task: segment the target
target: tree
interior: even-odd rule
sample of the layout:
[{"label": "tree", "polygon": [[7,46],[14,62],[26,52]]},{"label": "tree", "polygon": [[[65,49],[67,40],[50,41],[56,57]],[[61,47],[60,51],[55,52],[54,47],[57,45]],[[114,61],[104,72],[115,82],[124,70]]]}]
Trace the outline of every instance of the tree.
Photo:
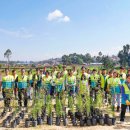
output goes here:
[{"label": "tree", "polygon": [[12,54],[11,50],[9,49],[8,48],[4,54],[4,57],[7,58],[7,63],[9,68],[9,66],[10,58]]},{"label": "tree", "polygon": [[120,62],[119,60],[121,66],[125,66],[124,67],[128,65],[129,61],[129,57],[130,45],[128,44],[126,45],[124,45],[122,50],[120,52],[119,50],[118,57],[120,58]]},{"label": "tree", "polygon": [[104,68],[108,69],[109,68],[114,68],[115,64],[115,62],[108,56],[103,56],[102,59],[102,61]]}]

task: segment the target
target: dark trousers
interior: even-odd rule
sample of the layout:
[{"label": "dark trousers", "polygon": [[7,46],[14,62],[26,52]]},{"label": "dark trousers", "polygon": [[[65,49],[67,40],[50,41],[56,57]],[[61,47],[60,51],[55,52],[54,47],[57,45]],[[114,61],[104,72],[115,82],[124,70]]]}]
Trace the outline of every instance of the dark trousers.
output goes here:
[{"label": "dark trousers", "polygon": [[127,105],[122,104],[121,107],[121,108],[120,121],[124,121],[125,117],[125,116]]},{"label": "dark trousers", "polygon": [[25,88],[21,88],[23,89],[18,89],[18,102],[19,106],[22,106],[22,100],[24,100],[24,107],[27,107],[28,100],[27,93],[27,89]]},{"label": "dark trousers", "polygon": [[6,107],[10,107],[10,104],[13,93],[13,90],[11,89],[2,89],[2,93],[4,100],[4,106]]}]

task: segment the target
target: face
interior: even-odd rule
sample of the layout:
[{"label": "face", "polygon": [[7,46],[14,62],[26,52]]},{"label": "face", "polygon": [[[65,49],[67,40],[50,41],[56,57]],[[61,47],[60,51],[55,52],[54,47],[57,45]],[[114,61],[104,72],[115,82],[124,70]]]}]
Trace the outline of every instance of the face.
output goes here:
[{"label": "face", "polygon": [[96,74],[96,71],[93,71],[93,74]]},{"label": "face", "polygon": [[130,76],[127,78],[127,82],[130,83]]},{"label": "face", "polygon": [[37,74],[41,73],[39,72],[41,71],[37,70]]},{"label": "face", "polygon": [[106,70],[103,70],[102,73],[103,74],[105,75],[106,74]]},{"label": "face", "polygon": [[109,75],[111,78],[113,74],[111,73],[109,73]]},{"label": "face", "polygon": [[15,75],[16,73],[16,71],[15,71],[11,74]]},{"label": "face", "polygon": [[59,74],[58,72],[57,77],[60,78],[60,73]]},{"label": "face", "polygon": [[74,75],[73,74],[72,70],[70,73],[70,76]]},{"label": "face", "polygon": [[116,76],[117,78],[117,73],[115,71],[113,74],[114,79]]},{"label": "face", "polygon": [[9,69],[5,70],[5,74],[8,75],[9,75],[9,70],[7,70]]},{"label": "face", "polygon": [[21,71],[22,76],[23,75],[25,74],[25,70],[23,68]]}]

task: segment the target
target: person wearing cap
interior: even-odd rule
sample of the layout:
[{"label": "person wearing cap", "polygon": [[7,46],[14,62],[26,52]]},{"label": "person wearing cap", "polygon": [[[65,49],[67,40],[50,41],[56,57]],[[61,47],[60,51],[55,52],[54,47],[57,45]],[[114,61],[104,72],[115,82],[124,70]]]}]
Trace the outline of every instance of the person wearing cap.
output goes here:
[{"label": "person wearing cap", "polygon": [[121,100],[121,110],[120,119],[121,123],[123,123],[125,119],[125,115],[127,106],[130,106],[130,74],[128,74],[126,78],[126,82],[122,85],[121,90],[122,97]]},{"label": "person wearing cap", "polygon": [[28,88],[28,76],[24,73],[26,72],[24,68],[21,69],[21,73],[22,74],[18,75],[18,101],[19,107],[22,107],[22,100],[24,100],[24,107],[27,108],[28,102],[27,90]]},{"label": "person wearing cap", "polygon": [[94,101],[96,98],[97,93],[100,88],[99,87],[99,79],[100,81],[99,76],[96,72],[97,72],[96,69],[93,69],[92,73],[89,79],[90,89],[90,94],[93,98]]},{"label": "person wearing cap", "polygon": [[[9,74],[9,69],[5,69],[5,74],[2,78],[2,85],[1,83],[2,87],[2,92],[4,100],[4,105],[5,109],[4,107],[5,110],[9,109],[10,112],[12,109],[10,104],[11,102],[11,100],[13,96],[14,84],[14,80],[13,76]],[[0,87],[1,89],[1,85]]]},{"label": "person wearing cap", "polygon": [[121,84],[124,84],[126,80],[126,75],[125,71],[124,73],[125,69],[124,67],[120,67],[120,73],[119,73]]},{"label": "person wearing cap", "polygon": [[119,76],[118,78],[118,74],[115,70],[113,73],[113,77],[111,78],[109,78],[108,83],[108,89],[111,94],[112,98],[112,109],[114,112],[115,109],[115,105],[117,101],[117,111],[118,113],[120,109],[120,105],[121,93],[121,89],[120,88],[121,84]]}]

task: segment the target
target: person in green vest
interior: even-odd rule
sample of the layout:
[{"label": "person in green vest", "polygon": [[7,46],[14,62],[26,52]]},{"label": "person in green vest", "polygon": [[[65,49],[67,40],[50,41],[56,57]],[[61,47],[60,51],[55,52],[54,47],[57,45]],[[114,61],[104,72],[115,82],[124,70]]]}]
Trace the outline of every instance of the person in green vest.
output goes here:
[{"label": "person in green vest", "polygon": [[63,89],[66,91],[67,91],[66,80],[67,80],[68,72],[66,66],[64,64],[63,69],[63,71],[64,83]]},{"label": "person in green vest", "polygon": [[14,78],[14,91],[15,99],[18,99],[18,76],[16,72],[16,70],[12,70],[12,75]]},{"label": "person in green vest", "polygon": [[119,77],[120,77],[121,84],[124,84],[126,80],[126,76],[125,69],[124,67],[120,67]]},{"label": "person in green vest", "polygon": [[18,75],[18,102],[20,109],[22,106],[22,100],[24,100],[24,107],[27,108],[28,100],[27,92],[28,86],[28,78],[26,74],[24,73],[26,72],[24,68],[22,68],[21,71],[21,75]]},{"label": "person in green vest", "polygon": [[74,96],[75,94],[75,90],[76,82],[76,78],[77,77],[73,76],[73,72],[74,71],[70,70],[68,75],[66,84],[68,88],[68,91],[70,96]]},{"label": "person in green vest", "polygon": [[51,95],[52,87],[51,89],[52,85],[52,75],[51,77],[49,71],[46,71],[46,75],[44,76],[42,80],[43,80],[43,86],[46,92],[46,95]]},{"label": "person in green vest", "polygon": [[33,87],[35,95],[36,98],[37,93],[38,95],[42,86],[42,75],[40,73],[40,68],[39,70],[37,67],[36,72],[33,76]]},{"label": "person in green vest", "polygon": [[86,93],[87,91],[89,95],[89,88],[88,81],[85,75],[83,75],[85,74],[81,75],[81,78],[79,88],[79,95],[80,93],[83,97]]},{"label": "person in green vest", "polygon": [[33,78],[32,71],[30,69],[28,72],[28,81],[29,85],[28,90],[28,98],[32,100],[33,94]]},{"label": "person in green vest", "polygon": [[108,77],[106,69],[102,69],[100,76],[99,74],[100,78],[100,86],[102,91],[105,95],[105,100],[104,100],[106,104],[108,100],[106,99],[108,99],[107,96],[108,95],[107,90],[107,80],[109,76]]},{"label": "person in green vest", "polygon": [[55,91],[57,96],[60,97],[60,94],[62,94],[63,90],[64,78],[62,77],[60,72],[58,72],[54,81],[55,83]]},{"label": "person in green vest", "polygon": [[121,86],[120,77],[119,79],[118,74],[115,70],[113,73],[113,77],[108,79],[108,90],[110,91],[112,98],[112,109],[114,112],[116,103],[117,101],[117,111],[118,113],[120,109],[120,105],[121,93],[120,84]]},{"label": "person in green vest", "polygon": [[90,88],[90,92],[91,98],[92,96],[94,101],[96,98],[97,93],[100,88],[99,87],[99,80],[100,82],[99,75],[97,73],[96,69],[93,69],[92,73],[89,79]]},{"label": "person in green vest", "polygon": [[121,103],[121,110],[120,119],[121,123],[124,123],[126,110],[127,106],[130,106],[130,75],[129,73],[126,77],[126,82],[122,85],[121,90],[121,96],[122,94]]},{"label": "person in green vest", "polygon": [[[4,104],[5,110],[7,110],[11,111],[12,109],[10,105],[12,97],[13,97],[14,82],[14,80],[13,76],[9,74],[9,69],[5,69],[5,74],[2,78],[2,91],[4,100]],[[0,87],[1,89],[1,85]]]}]

